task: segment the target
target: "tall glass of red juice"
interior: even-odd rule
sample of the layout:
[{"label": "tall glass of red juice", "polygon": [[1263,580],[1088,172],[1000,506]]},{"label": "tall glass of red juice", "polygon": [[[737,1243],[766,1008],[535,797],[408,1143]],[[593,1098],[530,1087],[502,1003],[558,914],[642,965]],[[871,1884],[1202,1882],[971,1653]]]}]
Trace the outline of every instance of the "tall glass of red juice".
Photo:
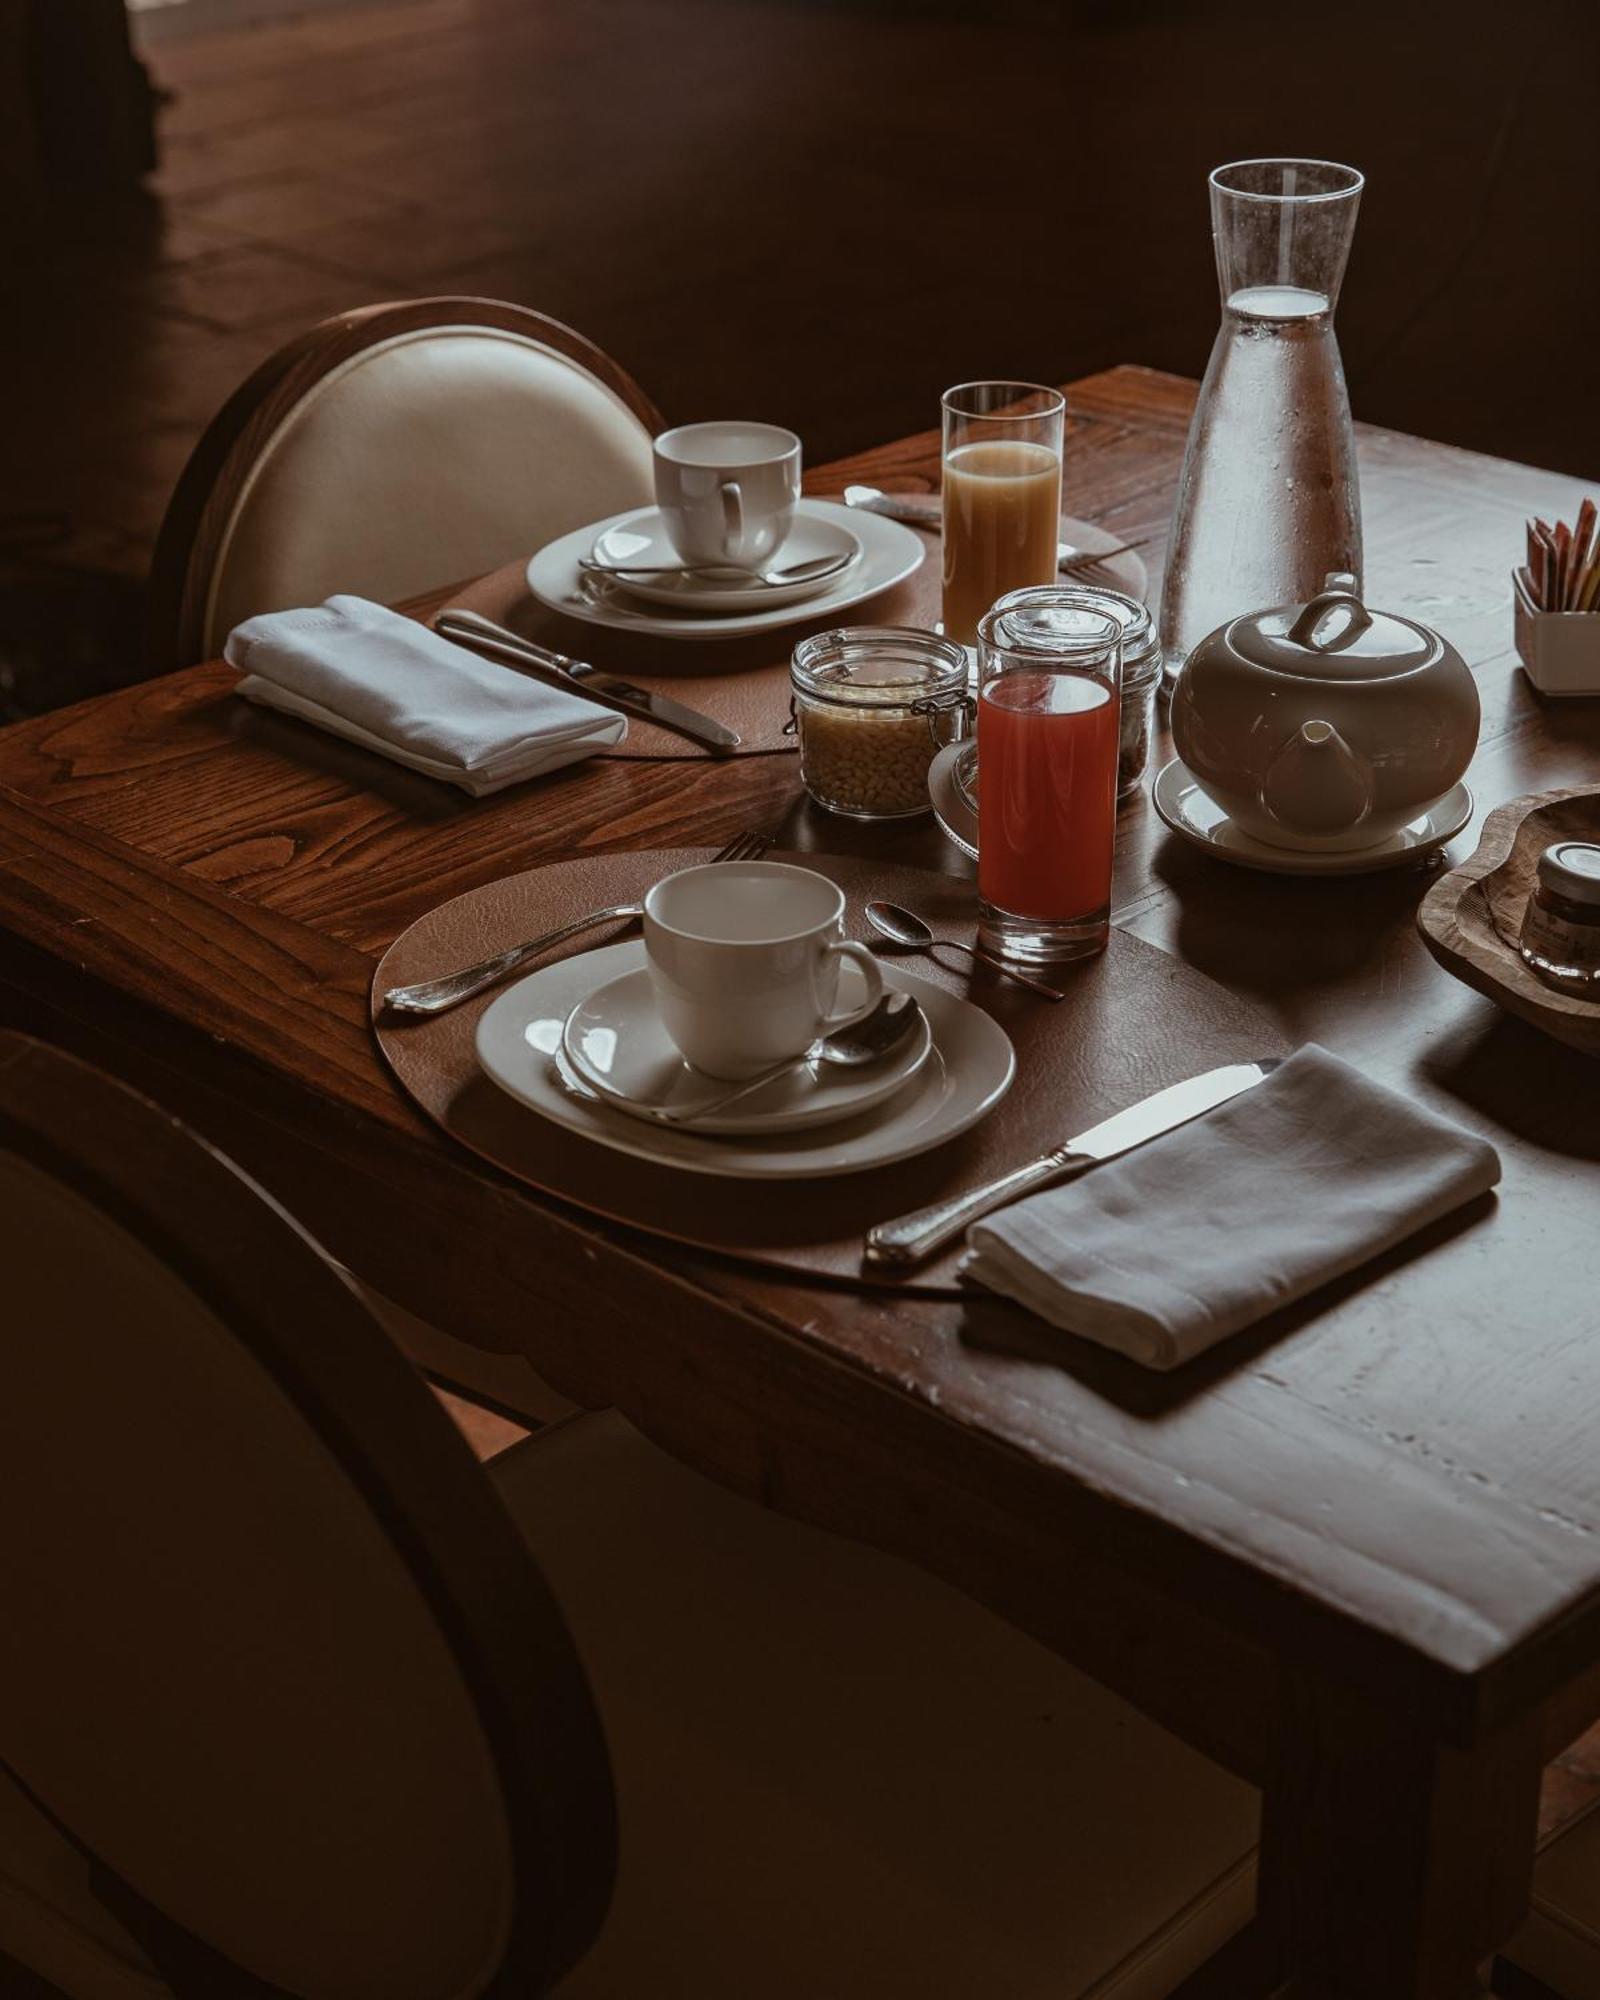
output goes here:
[{"label": "tall glass of red juice", "polygon": [[980,622],[978,726],[980,946],[1024,964],[1049,964],[1086,957],[1103,949],[1108,938],[1120,725],[1121,623],[1081,591],[1048,587],[1011,593]]}]

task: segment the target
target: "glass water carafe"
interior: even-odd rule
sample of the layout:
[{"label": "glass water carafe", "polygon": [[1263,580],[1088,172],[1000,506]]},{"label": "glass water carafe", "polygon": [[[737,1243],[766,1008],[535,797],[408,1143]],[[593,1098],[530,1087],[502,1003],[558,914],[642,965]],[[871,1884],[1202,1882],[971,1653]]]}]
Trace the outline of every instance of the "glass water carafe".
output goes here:
[{"label": "glass water carafe", "polygon": [[1360,172],[1328,161],[1274,159],[1237,162],[1210,175],[1210,206],[1224,313],[1191,424],[1175,507],[1159,627],[1169,684],[1199,640],[1236,615],[1314,597],[1330,571],[1362,576],[1360,503],[1349,402],[1333,322],[1363,183]]}]

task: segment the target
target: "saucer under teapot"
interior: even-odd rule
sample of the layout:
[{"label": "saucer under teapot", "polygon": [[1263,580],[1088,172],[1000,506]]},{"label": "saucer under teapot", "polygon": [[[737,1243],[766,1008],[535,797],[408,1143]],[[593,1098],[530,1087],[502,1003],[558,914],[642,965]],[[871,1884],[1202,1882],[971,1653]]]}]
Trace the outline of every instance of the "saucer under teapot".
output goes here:
[{"label": "saucer under teapot", "polygon": [[1380,845],[1427,813],[1458,785],[1476,749],[1481,712],[1475,681],[1458,651],[1429,627],[1397,614],[1368,610],[1351,575],[1334,573],[1311,601],[1243,615],[1210,633],[1190,654],[1173,690],[1171,724],[1175,749],[1197,783],[1243,832],[1272,846],[1304,852],[1350,852]]}]

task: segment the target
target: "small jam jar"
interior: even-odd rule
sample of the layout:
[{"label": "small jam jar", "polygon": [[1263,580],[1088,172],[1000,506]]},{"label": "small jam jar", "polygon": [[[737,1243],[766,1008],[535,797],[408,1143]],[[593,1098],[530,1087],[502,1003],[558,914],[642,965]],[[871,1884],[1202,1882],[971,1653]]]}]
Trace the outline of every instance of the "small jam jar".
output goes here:
[{"label": "small jam jar", "polygon": [[1539,857],[1534,888],[1527,904],[1520,936],[1520,956],[1545,983],[1565,993],[1600,1003],[1600,845],[1565,839],[1548,846]]},{"label": "small jam jar", "polygon": [[[1147,768],[1155,732],[1156,701],[1162,678],[1162,652],[1149,608],[1138,599],[1118,590],[1070,584],[1085,605],[1102,610],[1122,625],[1122,673],[1117,797],[1120,802],[1136,791]],[[1003,609],[1010,597],[1000,599],[994,609]]]},{"label": "small jam jar", "polygon": [[939,749],[970,732],[972,713],[966,648],[932,632],[911,628],[865,626],[828,631],[800,641],[791,660],[791,712],[799,743],[801,778],[813,800],[831,812],[863,820],[897,819],[929,811],[928,768]]}]

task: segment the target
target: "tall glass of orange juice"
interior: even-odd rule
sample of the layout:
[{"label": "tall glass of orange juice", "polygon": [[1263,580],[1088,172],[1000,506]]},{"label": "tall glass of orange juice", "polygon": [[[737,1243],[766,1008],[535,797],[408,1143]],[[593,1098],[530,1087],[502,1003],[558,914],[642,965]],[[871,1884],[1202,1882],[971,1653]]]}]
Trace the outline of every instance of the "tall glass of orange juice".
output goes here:
[{"label": "tall glass of orange juice", "polygon": [[1041,964],[1086,957],[1103,949],[1108,939],[1120,731],[1121,623],[1089,594],[1053,587],[1019,592],[980,620],[978,727],[979,797],[978,876],[981,948],[1004,957]]},{"label": "tall glass of orange juice", "polygon": [[979,621],[1000,597],[1018,588],[1051,584],[1057,573],[1065,402],[1058,390],[1025,383],[996,381],[962,384],[943,396],[943,624],[946,637],[974,645]]}]

